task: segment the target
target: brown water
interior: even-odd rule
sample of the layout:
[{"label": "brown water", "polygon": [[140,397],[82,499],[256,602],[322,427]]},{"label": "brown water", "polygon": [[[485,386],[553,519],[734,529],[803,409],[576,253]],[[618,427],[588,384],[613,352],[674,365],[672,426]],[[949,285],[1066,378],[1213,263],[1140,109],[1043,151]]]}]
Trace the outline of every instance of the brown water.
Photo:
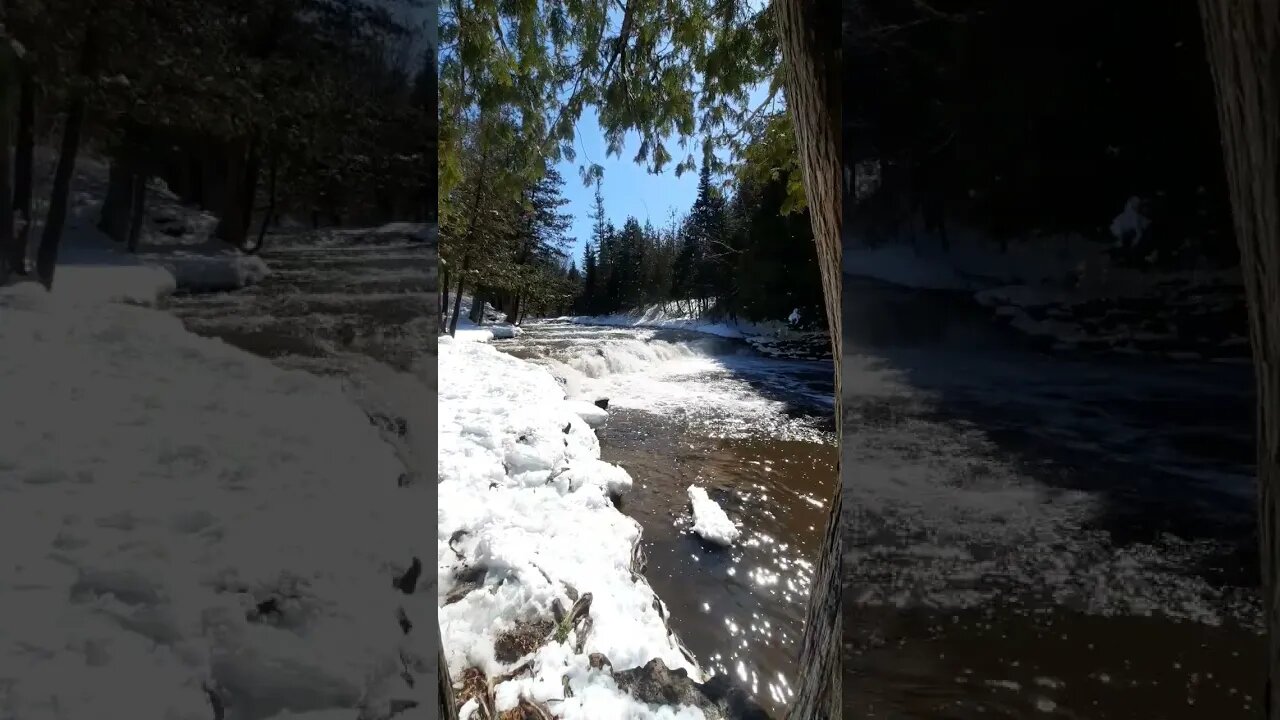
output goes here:
[{"label": "brown water", "polygon": [[[513,354],[547,363],[553,373],[567,380],[571,395],[610,397],[608,425],[598,431],[603,458],[626,469],[636,482],[620,509],[641,523],[648,566],[645,575],[670,612],[669,623],[706,671],[732,675],[769,713],[781,718],[797,681],[796,660],[811,576],[826,516],[826,502],[834,489],[836,452],[831,431],[830,363],[765,358],[740,342],[680,333],[536,323],[519,340],[494,343]],[[710,545],[692,533],[687,488],[694,484],[704,487],[744,532],[730,549]]]},{"label": "brown water", "polygon": [[845,718],[1239,718],[1257,716],[1262,683],[1253,505],[1251,376],[1248,367],[1058,356],[1030,350],[955,294],[909,291],[846,281],[843,460],[845,476]]}]

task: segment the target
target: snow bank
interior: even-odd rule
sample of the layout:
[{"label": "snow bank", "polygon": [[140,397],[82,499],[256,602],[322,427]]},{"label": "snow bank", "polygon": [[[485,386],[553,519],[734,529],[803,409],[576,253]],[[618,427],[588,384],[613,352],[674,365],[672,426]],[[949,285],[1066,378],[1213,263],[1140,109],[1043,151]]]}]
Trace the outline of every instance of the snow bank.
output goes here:
[{"label": "snow bank", "polygon": [[693,531],[707,541],[724,546],[730,545],[738,538],[740,531],[728,517],[718,503],[711,499],[703,488],[690,485],[688,495],[691,503],[694,519]]},{"label": "snow bank", "polygon": [[426,561],[418,489],[397,487],[404,467],[367,418],[333,381],[281,368],[223,343],[191,334],[167,313],[128,305],[86,303],[71,308],[30,284],[0,291],[0,396],[0,521],[7,538],[0,571],[0,648],[0,716],[38,719],[94,717],[200,719],[212,718],[211,695],[236,718],[267,718],[290,711],[305,717],[385,716],[392,703],[421,702],[431,679],[420,677],[414,689],[401,672],[430,664],[429,633],[406,634],[397,618],[401,612],[415,625],[430,627],[425,604],[409,607],[405,584],[415,555]]},{"label": "snow bank", "polygon": [[[513,708],[521,698],[548,705],[558,718],[574,719],[702,717],[697,709],[646,706],[620,690],[607,666],[592,668],[590,655],[601,652],[615,671],[641,666],[655,657],[701,681],[701,672],[666,628],[658,609],[660,602],[641,574],[632,572],[633,551],[640,538],[640,525],[614,508],[608,495],[629,489],[632,480],[623,469],[601,461],[598,440],[546,368],[504,354],[488,345],[445,337],[440,339],[439,374],[446,379],[439,396],[438,575],[440,624],[450,669],[456,682],[468,668],[478,668],[489,679],[517,670],[513,679],[495,682],[498,710]],[[580,623],[555,627],[557,615],[590,592],[590,631]],[[513,653],[505,639],[522,631],[529,641]]]},{"label": "snow bank", "polygon": [[[507,315],[494,309],[489,303],[485,302],[485,324],[477,325],[470,318],[473,307],[473,298],[463,294],[458,311],[459,316],[455,334],[455,339],[479,342],[486,342],[496,339],[513,339],[524,333],[521,328],[504,322]],[[453,299],[445,314],[445,320],[441,327],[447,329],[453,312]]]}]

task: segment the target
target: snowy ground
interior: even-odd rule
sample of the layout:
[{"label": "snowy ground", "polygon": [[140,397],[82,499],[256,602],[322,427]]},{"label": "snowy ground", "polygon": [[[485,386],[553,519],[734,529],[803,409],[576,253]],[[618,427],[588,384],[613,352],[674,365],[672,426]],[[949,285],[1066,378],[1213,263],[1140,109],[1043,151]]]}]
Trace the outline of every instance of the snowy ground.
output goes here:
[{"label": "snowy ground", "polygon": [[115,246],[95,229],[106,169],[90,159],[79,163],[53,294],[26,280],[0,289],[0,341],[6,349],[0,373],[0,523],[9,541],[0,563],[0,612],[17,621],[0,626],[0,717],[47,719],[96,717],[249,720],[300,718],[426,718],[434,704],[435,646],[430,627],[435,580],[421,572],[428,538],[421,526],[435,496],[410,458],[435,456],[428,440],[412,432],[392,444],[362,408],[366,404],[393,408],[412,428],[434,426],[430,403],[405,390],[402,376],[383,367],[350,384],[286,368],[217,340],[194,335],[175,317],[154,307],[177,289],[236,289],[262,278],[267,266],[209,239],[212,217],[179,204],[163,188],[153,187],[148,224],[137,256]]},{"label": "snowy ground", "polygon": [[[463,294],[458,311],[458,320],[455,333],[456,339],[480,342],[485,342],[495,339],[508,339],[519,336],[521,329],[506,322],[506,314],[495,310],[489,303],[485,302],[485,322],[478,325],[470,319],[473,308],[473,297]],[[453,313],[453,300],[451,297],[449,306],[446,310],[444,322],[447,328]]]},{"label": "snowy ground", "polygon": [[[576,316],[555,318],[556,321],[615,327],[636,327],[674,329],[744,340],[758,351],[776,357],[808,357],[824,352],[829,342],[825,333],[802,328],[807,320],[795,309],[787,320],[761,322],[715,319],[697,310],[692,302],[656,304],[627,313],[602,316]],[[820,325],[826,321],[818,318]]]},{"label": "snowy ground", "polygon": [[[425,698],[402,678],[421,674],[434,654],[402,629],[402,622],[429,622],[404,601],[412,556],[423,556],[420,515],[405,493],[430,491],[397,487],[405,465],[335,382],[290,370],[185,330],[177,319],[150,308],[52,297],[26,283],[0,292],[0,341],[7,350],[0,377],[6,402],[0,416],[0,462],[4,465],[0,519],[10,539],[0,579],[0,609],[14,621],[0,630],[0,716],[29,718],[136,717],[209,719],[221,705],[228,720],[338,710],[378,718]],[[121,276],[108,267],[97,284],[105,289]]]},{"label": "snowy ground", "polygon": [[[688,704],[643,702],[620,687],[621,671],[639,668],[658,658],[670,669],[684,669],[695,682],[703,680],[701,671],[665,626],[666,609],[634,565],[640,526],[615,508],[608,496],[630,490],[631,480],[625,470],[600,460],[598,438],[546,368],[501,353],[486,343],[456,338],[440,338],[439,372],[447,381],[439,399],[438,576],[441,627],[449,665],[456,683],[476,670],[494,685],[492,701],[483,692],[464,694],[463,715],[493,701],[498,711],[514,708],[521,700],[541,704],[557,717],[598,720],[606,718],[703,718],[704,712]],[[590,594],[589,610],[580,618],[569,609]]]}]

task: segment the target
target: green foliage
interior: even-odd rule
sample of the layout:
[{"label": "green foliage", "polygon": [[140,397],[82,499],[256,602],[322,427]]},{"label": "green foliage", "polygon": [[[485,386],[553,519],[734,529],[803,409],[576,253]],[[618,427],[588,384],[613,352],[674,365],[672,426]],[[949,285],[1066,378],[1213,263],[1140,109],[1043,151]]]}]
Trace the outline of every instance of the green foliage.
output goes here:
[{"label": "green foliage", "polygon": [[[71,92],[87,91],[94,137],[110,148],[129,126],[163,132],[167,139],[149,150],[153,156],[169,152],[175,139],[253,139],[261,158],[277,157],[284,210],[318,207],[373,217],[387,188],[416,189],[420,196],[433,184],[431,159],[435,104],[422,96],[435,72],[432,50],[415,60],[423,44],[414,29],[397,20],[397,11],[424,7],[424,0],[394,0],[384,4],[357,0],[130,0],[29,0],[15,5],[7,22],[27,50],[27,63],[40,85],[44,112],[58,112]],[[81,77],[74,66],[88,37],[95,41],[97,61],[91,77]]]},{"label": "green foliage", "polygon": [[[441,180],[444,193],[461,178],[457,170],[458,125],[469,112],[506,106],[520,114],[525,142],[539,156],[551,161],[573,160],[576,124],[586,106],[596,106],[609,155],[621,155],[628,132],[639,136],[635,159],[658,173],[674,161],[677,174],[708,164],[715,173],[722,169],[715,148],[740,149],[739,130],[749,125],[757,110],[748,106],[748,90],[764,81],[778,82],[779,55],[769,10],[757,10],[743,0],[631,0],[616,6],[606,0],[450,0],[442,11],[441,105],[452,109],[441,135]],[[587,166],[581,174],[589,182],[599,177],[599,166]],[[698,158],[689,146],[696,140],[702,147]],[[671,136],[678,137],[678,148],[666,145]]]}]

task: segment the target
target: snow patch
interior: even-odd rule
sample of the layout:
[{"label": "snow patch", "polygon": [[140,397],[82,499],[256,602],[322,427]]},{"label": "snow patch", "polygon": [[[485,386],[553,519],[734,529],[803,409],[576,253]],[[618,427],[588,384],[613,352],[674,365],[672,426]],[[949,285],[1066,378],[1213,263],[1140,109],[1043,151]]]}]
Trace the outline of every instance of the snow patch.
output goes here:
[{"label": "snow patch", "polygon": [[592,428],[596,428],[604,425],[607,420],[609,415],[608,411],[599,407],[593,403],[584,401],[570,401],[572,406],[577,414]]},{"label": "snow patch", "polygon": [[1117,246],[1124,247],[1138,246],[1150,225],[1150,221],[1142,212],[1142,203],[1139,197],[1133,196],[1128,199],[1122,212],[1113,219],[1109,228],[1111,235],[1115,238]]},{"label": "snow patch", "polygon": [[740,531],[728,517],[718,503],[711,499],[703,488],[691,485],[687,491],[692,507],[694,519],[693,531],[707,541],[720,545],[729,546],[739,537]]},{"label": "snow patch", "polygon": [[429,704],[425,679],[412,688],[402,678],[402,667],[432,666],[435,648],[403,632],[396,619],[402,608],[414,625],[430,627],[392,581],[409,571],[411,557],[428,558],[419,513],[431,489],[397,487],[405,466],[335,381],[278,368],[269,361],[186,331],[178,319],[156,310],[113,303],[69,305],[28,285],[0,290],[0,387],[6,400],[0,412],[0,521],[10,539],[0,565],[0,616],[21,620],[0,625],[0,715],[27,718],[82,717],[209,718],[211,692],[242,717],[349,717],[402,700]]}]

